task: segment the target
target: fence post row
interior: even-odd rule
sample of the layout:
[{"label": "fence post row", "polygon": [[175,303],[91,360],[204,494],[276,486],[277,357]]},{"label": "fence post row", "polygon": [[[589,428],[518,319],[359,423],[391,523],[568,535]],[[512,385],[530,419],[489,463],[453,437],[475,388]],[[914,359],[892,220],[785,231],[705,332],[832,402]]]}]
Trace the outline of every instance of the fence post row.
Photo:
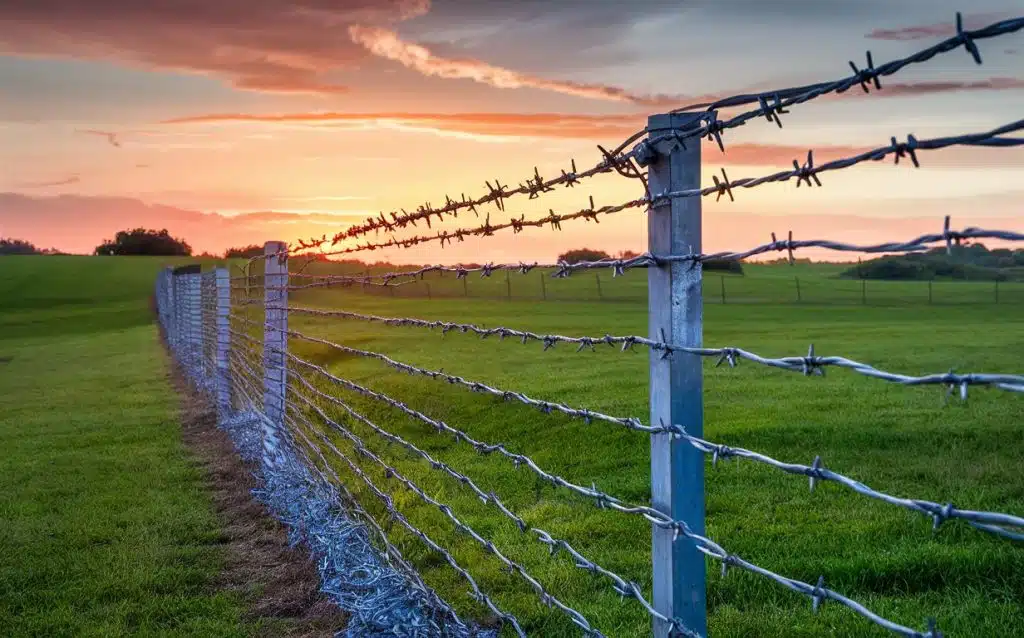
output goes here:
[{"label": "fence post row", "polygon": [[230,327],[229,323],[231,290],[230,285],[230,271],[225,267],[220,267],[215,270],[216,309],[215,318],[216,352],[215,358],[216,366],[216,404],[221,420],[228,415],[231,405],[230,366],[229,362],[230,350]]},{"label": "fence post row", "polygon": [[[676,537],[675,530],[653,526],[653,606],[661,614],[702,635],[707,635],[705,557],[683,536]],[[649,338],[675,345],[702,347],[702,270],[699,263],[675,262],[648,268],[649,308]],[[704,535],[704,456],[693,447],[665,432],[651,436],[652,507],[686,523],[693,532]],[[680,424],[693,436],[703,437],[702,363],[699,357],[679,354],[667,357],[652,349],[650,353],[650,404],[651,426]],[[657,256],[694,254],[702,251],[701,198],[676,198],[652,207],[648,215],[648,251]],[[649,168],[649,192],[657,193],[700,188],[700,145],[696,140],[685,146],[671,140],[659,144]],[[678,113],[650,116],[648,124],[649,139],[669,131],[680,131],[699,126],[704,114]],[[655,637],[669,636],[670,624],[655,620]]]},{"label": "fence post row", "polygon": [[287,288],[289,281],[286,243],[278,241],[269,241],[264,246],[264,300],[265,304],[264,339],[264,411],[263,445],[264,462],[272,466],[276,465],[281,444],[280,432],[283,428],[286,407],[285,403],[287,364],[285,353],[287,345]]}]

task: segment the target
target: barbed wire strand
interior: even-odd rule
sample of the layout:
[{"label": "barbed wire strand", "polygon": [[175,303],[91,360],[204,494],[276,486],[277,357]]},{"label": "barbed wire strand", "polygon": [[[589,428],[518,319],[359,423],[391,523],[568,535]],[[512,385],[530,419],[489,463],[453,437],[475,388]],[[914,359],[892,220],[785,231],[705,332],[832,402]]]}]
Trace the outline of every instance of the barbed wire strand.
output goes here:
[{"label": "barbed wire strand", "polygon": [[343,409],[353,418],[367,426],[387,441],[399,445],[426,461],[432,469],[441,471],[465,486],[477,496],[483,503],[493,505],[523,533],[530,532],[537,536],[536,540],[547,545],[552,556],[559,550],[565,550],[575,561],[576,567],[596,574],[601,574],[612,581],[613,590],[621,596],[635,598],[652,617],[670,624],[672,620],[657,612],[648,600],[644,597],[639,585],[630,581],[590,560],[564,540],[555,538],[549,532],[527,524],[521,517],[510,510],[494,492],[485,492],[469,477],[459,472],[402,437],[387,431],[352,409],[349,404],[336,397],[327,394],[318,389],[302,376],[296,377],[307,390],[319,398],[327,401]]},{"label": "barbed wire strand", "polygon": [[683,521],[677,521],[662,512],[646,506],[628,504],[593,487],[587,488],[572,483],[558,476],[547,473],[528,457],[510,452],[501,445],[489,445],[474,440],[465,433],[410,408],[403,403],[332,374],[322,367],[289,354],[288,359],[317,373],[332,382],[388,404],[442,431],[455,435],[456,440],[468,443],[484,455],[495,452],[512,459],[517,467],[525,465],[544,480],[594,500],[598,507],[622,513],[641,516],[653,525],[672,530],[677,538],[683,536],[691,540],[699,551],[723,564],[723,572],[728,566],[738,567],[765,577],[791,590],[811,598],[814,612],[824,600],[835,600],[876,624],[897,634],[915,638],[941,638],[942,634],[935,628],[934,621],[929,621],[928,631],[923,633],[882,618],[859,603],[824,587],[824,579],[820,578],[816,586],[782,576],[746,561],[728,552],[709,539],[694,533]]},{"label": "barbed wire strand", "polygon": [[[377,538],[383,550],[382,558],[394,569],[408,578],[409,586],[425,595],[429,605],[444,614],[446,626],[450,623],[461,630],[467,630],[466,625],[451,607],[431,588],[424,583],[418,572],[404,557],[399,549],[389,541],[386,534],[374,518],[366,512],[334,471],[318,447],[312,444],[300,430],[299,433],[308,445],[302,447],[286,428],[282,433],[282,437],[289,443],[294,453],[305,459],[305,465],[310,471],[315,472],[326,485],[340,493],[347,513],[354,516],[370,529],[371,533]],[[251,406],[256,406],[252,393],[259,395],[263,393],[257,386],[256,375],[251,365],[238,366],[234,361],[231,366],[234,381],[242,383],[241,391]],[[319,455],[325,466],[335,479],[334,483],[321,471],[319,465],[307,454],[307,447]],[[427,619],[437,631],[441,631],[434,619]],[[375,611],[371,609],[359,610],[372,616]],[[290,415],[286,413],[286,419],[291,420]]]},{"label": "barbed wire strand", "polygon": [[541,334],[503,327],[485,328],[467,323],[456,323],[439,320],[432,321],[406,317],[386,317],[339,310],[331,310],[291,306],[287,308],[267,308],[271,310],[286,310],[291,313],[327,318],[344,318],[401,327],[410,326],[432,330],[440,328],[442,336],[450,332],[473,333],[485,339],[496,334],[502,342],[505,338],[514,338],[524,345],[529,341],[541,343],[546,351],[561,343],[576,345],[578,353],[587,348],[595,350],[598,345],[621,346],[620,352],[630,350],[636,345],[644,346],[669,358],[677,352],[709,358],[716,358],[734,368],[739,360],[747,360],[762,365],[811,376],[824,376],[824,368],[831,366],[847,369],[869,377],[908,386],[929,385],[945,385],[949,393],[958,388],[966,400],[966,385],[990,386],[1009,391],[1024,393],[1024,375],[978,373],[956,374],[952,372],[913,376],[883,371],[873,366],[839,356],[815,356],[813,343],[806,356],[768,358],[737,347],[701,348],[680,346],[638,336],[594,336],[572,337],[554,334]]},{"label": "barbed wire strand", "polygon": [[[497,389],[478,382],[470,381],[441,372],[422,369],[396,361],[381,354],[351,348],[313,337],[297,334],[297,338],[315,342],[347,352],[380,360],[397,369],[434,378],[441,378],[476,391],[486,393],[506,399],[513,398],[527,405],[542,406],[542,411],[546,413],[557,411],[572,417],[581,418],[587,423],[592,419],[613,423],[633,430],[651,433],[666,433],[685,440],[703,452],[702,444],[718,445],[694,439],[686,431],[684,427],[676,424],[644,425],[640,419],[635,417],[617,417],[586,409],[577,409],[561,404],[533,399],[521,393]],[[991,526],[1000,525],[1024,527],[1024,518],[996,512],[978,512],[970,510],[958,510],[950,504],[942,505],[921,500],[904,499],[877,492],[847,477],[830,472],[829,476],[843,478],[839,481],[847,487],[860,486],[854,491],[926,514],[940,522],[949,518],[966,520],[980,530],[1015,538],[1017,533],[1010,530],[997,531]],[[799,466],[776,461],[768,464],[781,470],[783,466],[794,468]],[[304,366],[314,365],[288,353],[287,357]],[[753,460],[769,457],[745,450],[749,453],[744,456]],[[316,367],[317,373],[327,373],[322,368]],[[399,403],[387,399],[380,399],[390,404]]]},{"label": "barbed wire strand", "polygon": [[[557,214],[552,209],[546,217],[527,220],[525,216],[498,224],[491,224],[489,214],[482,226],[439,231],[433,235],[416,235],[400,239],[393,237],[383,242],[371,242],[318,253],[318,257],[325,257],[391,248],[407,248],[425,243],[440,242],[442,248],[453,241],[463,242],[469,236],[490,236],[497,232],[512,229],[515,235],[525,228],[550,225],[553,230],[561,230],[561,222],[579,219],[598,222],[598,216],[616,213],[628,209],[664,205],[675,199],[716,195],[717,200],[726,195],[734,201],[733,188],[754,188],[768,183],[785,182],[795,178],[799,187],[805,183],[809,188],[822,185],[818,174],[845,169],[867,161],[881,161],[890,155],[894,155],[897,166],[900,159],[908,157],[916,168],[921,165],[916,152],[924,150],[939,150],[956,146],[1014,147],[1024,145],[1024,138],[1008,138],[1000,136],[1024,129],[1024,120],[1018,120],[985,132],[920,140],[910,134],[906,142],[898,142],[894,136],[888,145],[818,165],[814,163],[813,150],[809,150],[804,165],[793,159],[793,170],[779,171],[768,175],[730,180],[723,168],[721,181],[716,175],[713,186],[648,194],[621,204],[595,207],[591,196],[591,207],[565,214]],[[283,256],[289,254],[286,250],[269,256]]]},{"label": "barbed wire strand", "polygon": [[[786,107],[804,103],[830,93],[841,93],[859,84],[866,94],[871,84],[881,90],[880,78],[892,75],[911,65],[925,62],[938,55],[964,47],[979,65],[982,61],[975,41],[995,37],[1024,29],[1024,18],[1003,20],[976,30],[964,30],[960,12],[956,16],[956,35],[908,56],[874,67],[871,52],[867,52],[867,66],[862,70],[850,61],[854,74],[835,81],[733,96],[708,104],[691,105],[672,112],[707,107],[708,118],[706,124],[694,130],[683,132],[675,131],[661,138],[685,143],[685,139],[711,137],[724,152],[721,135],[724,130],[738,127],[753,119],[762,117],[782,128],[780,114],[787,114]],[[535,166],[533,175],[512,191],[496,180],[494,185],[486,181],[488,193],[480,198],[456,200],[446,196],[446,205],[435,209],[429,202],[419,206],[415,212],[392,211],[389,219],[382,213],[332,236],[300,242],[298,250],[306,250],[375,232],[399,230],[422,220],[429,225],[431,217],[457,216],[460,209],[478,213],[475,207],[494,202],[499,210],[504,210],[504,201],[512,196],[525,194],[534,199],[560,185],[573,186],[583,178],[615,170],[637,176],[631,165],[634,158],[643,156],[650,149],[642,144],[623,155],[621,151],[648,132],[645,128],[633,134],[611,152],[599,147],[603,159],[589,170],[577,171],[574,159],[570,171],[563,170],[558,177],[543,179]],[[745,105],[756,101],[760,107],[724,121],[717,119],[717,109]]]},{"label": "barbed wire strand", "polygon": [[[904,242],[890,242],[862,245],[824,239],[816,240],[793,240],[791,230],[788,239],[779,240],[772,232],[772,240],[744,251],[661,256],[646,253],[630,258],[608,258],[590,261],[546,263],[521,261],[501,264],[490,263],[479,266],[454,266],[432,265],[410,270],[361,275],[289,273],[291,278],[315,280],[309,284],[292,284],[283,289],[294,291],[339,285],[343,287],[359,284],[381,287],[409,285],[423,279],[427,273],[455,273],[457,279],[467,278],[470,273],[480,273],[482,278],[491,277],[494,272],[505,271],[526,274],[535,269],[555,271],[549,276],[556,278],[567,278],[575,271],[608,268],[614,277],[623,275],[627,270],[657,266],[673,263],[740,262],[752,257],[772,252],[788,252],[788,258],[793,264],[796,250],[808,248],[821,248],[839,252],[851,252],[871,254],[884,253],[913,253],[927,250],[938,242],[944,242],[950,254],[954,243],[959,246],[964,240],[981,239],[998,239],[1006,241],[1024,241],[1024,233],[1006,230],[985,229],[970,227],[959,230],[950,230],[950,217],[946,215],[943,233],[926,234]],[[263,303],[264,299],[255,299],[248,303]],[[406,278],[410,280],[391,283]],[[280,286],[270,290],[281,290]]]}]

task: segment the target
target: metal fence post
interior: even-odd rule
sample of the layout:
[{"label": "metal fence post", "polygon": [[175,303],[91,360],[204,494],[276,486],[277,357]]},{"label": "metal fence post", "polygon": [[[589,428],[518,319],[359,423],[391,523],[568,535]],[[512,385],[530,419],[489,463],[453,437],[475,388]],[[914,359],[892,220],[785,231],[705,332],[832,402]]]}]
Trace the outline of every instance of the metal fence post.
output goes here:
[{"label": "metal fence post", "polygon": [[544,272],[539,272],[542,297],[542,300],[547,300],[546,289],[546,285],[544,276]]},{"label": "metal fence post", "polygon": [[286,357],[288,320],[287,301],[287,288],[289,281],[286,243],[278,241],[265,242],[264,251],[264,310],[265,314],[264,329],[264,420],[263,439],[264,462],[275,465],[281,445],[279,433],[284,424],[287,365]]},{"label": "metal fence post", "polygon": [[603,300],[603,291],[602,291],[600,275],[599,273],[595,273],[596,282],[598,297],[599,300]]},{"label": "metal fence post", "polygon": [[796,290],[797,296],[797,301],[798,303],[802,301],[802,297],[801,292],[799,277],[795,277]]},{"label": "metal fence post", "polygon": [[202,355],[203,322],[202,307],[202,283],[201,266],[197,264],[189,267],[187,278],[189,289],[188,295],[189,303],[189,369],[194,387],[201,387],[202,381],[202,368],[203,364]]},{"label": "metal fence post", "polygon": [[506,270],[506,278],[507,296],[507,300],[511,302],[512,294],[512,289],[511,285],[510,272]]},{"label": "metal fence post", "polygon": [[230,350],[230,330],[229,326],[230,308],[230,271],[223,266],[215,270],[216,310],[215,320],[216,332],[216,386],[217,407],[219,416],[222,420],[228,415],[231,405],[231,385],[229,360]]},{"label": "metal fence post", "polygon": [[727,303],[725,279],[724,276],[720,276],[720,289],[721,301],[724,306]]},{"label": "metal fence post", "polygon": [[[671,529],[653,526],[653,604],[656,610],[702,636],[707,634],[705,558],[692,543]],[[702,347],[702,269],[699,263],[673,262],[648,269],[649,338],[681,346]],[[666,432],[651,436],[652,507],[686,523],[694,533],[705,533],[704,484],[704,457],[698,450]],[[703,437],[702,363],[699,357],[678,353],[666,358],[653,349],[650,354],[650,425],[682,425],[692,436]],[[675,198],[652,207],[648,215],[648,251],[657,256],[696,254],[702,251],[701,198]],[[649,170],[650,193],[656,194],[700,187],[700,142],[695,139],[684,146],[671,140],[660,144]],[[649,139],[666,132],[698,127],[704,114],[681,113],[650,116],[648,125]],[[670,623],[655,621],[655,636],[669,636]]]}]

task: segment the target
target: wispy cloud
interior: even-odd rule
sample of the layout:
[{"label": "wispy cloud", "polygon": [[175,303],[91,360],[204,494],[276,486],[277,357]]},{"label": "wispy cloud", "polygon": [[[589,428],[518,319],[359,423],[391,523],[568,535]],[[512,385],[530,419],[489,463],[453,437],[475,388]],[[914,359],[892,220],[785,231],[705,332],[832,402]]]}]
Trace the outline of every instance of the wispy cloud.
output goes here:
[{"label": "wispy cloud", "polygon": [[[864,36],[870,39],[904,41],[933,38],[947,38],[956,34],[955,23],[952,19],[946,22],[923,25],[917,25],[895,28],[877,28]],[[981,28],[993,22],[1015,16],[1007,11],[1000,13],[990,13],[972,14],[964,16],[964,28],[970,30]]]},{"label": "wispy cloud", "polygon": [[80,183],[81,179],[78,175],[73,175],[59,180],[32,182],[25,182],[18,185],[19,188],[32,189],[38,189],[63,186]]},{"label": "wispy cloud", "polygon": [[647,106],[661,106],[679,103],[687,98],[681,96],[640,94],[619,87],[602,84],[550,79],[489,64],[481,60],[438,56],[424,46],[404,41],[394,31],[378,27],[351,25],[348,32],[354,42],[363,46],[374,55],[398,62],[404,66],[425,75],[449,79],[468,79],[502,89],[535,88],[585,98],[614,101]]},{"label": "wispy cloud", "polygon": [[487,142],[487,138],[512,139],[523,137],[586,139],[604,139],[627,136],[641,128],[645,122],[644,115],[592,115],[537,113],[360,113],[311,112],[304,113],[266,114],[226,113],[189,116],[167,120],[163,124],[198,124],[245,123],[326,125],[341,124],[357,125],[369,128],[387,128],[412,131],[429,131],[465,136]]},{"label": "wispy cloud", "polygon": [[114,132],[90,129],[80,130],[76,132],[83,134],[101,137],[107,140],[110,145],[117,148],[121,148],[121,143],[118,138],[118,134]]},{"label": "wispy cloud", "polygon": [[391,24],[423,14],[430,10],[430,0],[217,0],[209,2],[110,0],[47,0],[32,2],[0,2],[0,53],[20,55],[120,61],[136,66],[220,77],[239,89],[277,93],[339,94],[350,90],[325,77],[332,70],[350,68],[368,56],[365,50],[343,35],[348,24]]}]

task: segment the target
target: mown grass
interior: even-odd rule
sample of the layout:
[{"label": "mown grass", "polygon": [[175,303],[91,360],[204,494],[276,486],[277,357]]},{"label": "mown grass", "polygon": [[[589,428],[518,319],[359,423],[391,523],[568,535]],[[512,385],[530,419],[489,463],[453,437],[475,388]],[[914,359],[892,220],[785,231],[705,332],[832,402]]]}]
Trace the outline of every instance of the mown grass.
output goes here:
[{"label": "mown grass", "polygon": [[[947,636],[1020,636],[1024,629],[1024,550],[954,520],[932,534],[930,519],[826,483],[810,494],[806,480],[740,460],[706,468],[707,533],[733,553],[790,577],[813,583],[818,579],[890,619],[921,630],[932,615]],[[733,369],[705,364],[705,436],[802,464],[820,455],[827,466],[893,494],[1019,514],[1024,510],[1024,405],[1017,394],[974,388],[967,403],[944,405],[941,387],[904,388],[834,369],[821,379],[743,364]],[[705,344],[741,346],[769,356],[800,355],[814,342],[818,355],[840,354],[899,372],[1021,372],[1024,334],[1019,305],[909,304],[893,307],[766,303],[705,306]],[[345,377],[392,396],[475,437],[528,455],[552,472],[639,504],[649,499],[649,438],[599,421],[589,425],[388,368],[383,364],[292,339],[290,350]],[[292,329],[542,398],[617,415],[646,417],[648,355],[643,351],[621,353],[608,347],[578,353],[563,345],[543,353],[541,346],[464,335],[291,315]],[[650,528],[643,520],[598,509],[497,456],[484,456],[391,409],[320,380],[316,384],[495,492],[527,522],[565,540],[597,562],[650,590]],[[576,568],[568,555],[555,555],[456,483],[322,401],[324,408],[377,452],[531,572],[553,594],[578,610],[608,636],[647,636],[651,625],[638,603],[619,600],[606,581]],[[343,308],[382,315],[454,320],[572,335],[646,334],[645,304],[386,298],[349,290],[320,290],[294,293],[291,305]],[[713,563],[709,568],[710,633],[714,636],[889,636],[835,603],[812,615],[809,601],[757,576],[732,570],[723,579]],[[516,614],[531,635],[577,635],[565,617],[541,605],[534,594],[448,521],[365,458],[352,456],[394,499],[399,509],[458,558],[501,607]],[[393,524],[390,532],[438,591],[469,615],[481,613],[459,577],[416,539]],[[372,512],[383,514],[380,504],[340,462],[335,468]],[[792,270],[763,268],[761,281],[792,279]],[[342,452],[353,453],[343,436],[333,436]]]},{"label": "mown grass", "polygon": [[149,293],[162,260],[58,257],[3,257],[0,266],[0,360],[0,457],[0,636],[110,636],[125,635],[234,636],[249,633],[242,619],[242,600],[212,587],[222,559],[220,531],[198,468],[182,445],[177,417],[178,401],[169,383],[166,360],[149,309]]}]

